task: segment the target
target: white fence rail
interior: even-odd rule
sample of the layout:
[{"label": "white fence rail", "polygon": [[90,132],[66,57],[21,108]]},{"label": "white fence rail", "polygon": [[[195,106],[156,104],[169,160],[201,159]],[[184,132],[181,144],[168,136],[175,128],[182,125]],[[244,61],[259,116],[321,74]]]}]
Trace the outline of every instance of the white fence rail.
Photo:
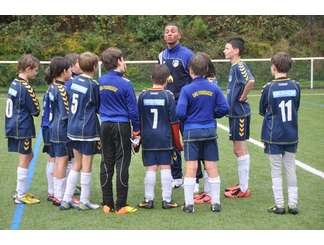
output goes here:
[{"label": "white fence rail", "polygon": [[[300,61],[310,61],[310,88],[313,89],[314,85],[314,60],[324,60],[324,57],[300,57],[298,58],[292,58],[293,60]],[[136,61],[126,61],[127,64],[153,64],[157,63],[157,60],[140,60]],[[258,62],[271,61],[271,59],[269,58],[262,58],[258,59],[242,59],[242,61],[247,62]],[[224,63],[229,62],[229,60],[223,59],[213,59],[212,62],[219,63]],[[19,62],[17,61],[0,61],[0,64],[16,64]],[[102,63],[103,62],[99,61],[98,68],[99,72],[98,72],[100,77],[101,76],[102,68]],[[48,64],[51,62],[49,61],[42,61],[39,63],[44,64]]]}]

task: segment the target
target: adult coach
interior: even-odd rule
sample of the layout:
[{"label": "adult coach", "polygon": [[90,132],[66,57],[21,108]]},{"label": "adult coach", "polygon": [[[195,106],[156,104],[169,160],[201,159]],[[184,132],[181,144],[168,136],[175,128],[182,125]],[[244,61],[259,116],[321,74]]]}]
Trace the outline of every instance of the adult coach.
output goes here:
[{"label": "adult coach", "polygon": [[[164,29],[164,39],[168,47],[162,51],[159,55],[158,59],[160,64],[166,64],[170,72],[171,76],[167,85],[166,89],[171,91],[174,94],[176,103],[177,103],[180,93],[182,87],[190,83],[192,80],[189,74],[189,63],[193,56],[193,52],[189,49],[185,47],[180,44],[181,35],[181,31],[179,27],[176,23],[168,23]],[[182,170],[182,165],[181,156],[180,152],[176,150],[173,159],[173,163],[171,167],[172,176],[174,180],[172,186],[176,188],[181,186],[183,182],[182,179],[183,175]]]},{"label": "adult coach", "polygon": [[[137,210],[127,205],[129,171],[129,167],[131,159],[131,143],[130,138],[138,136],[140,127],[136,98],[134,89],[131,82],[122,75],[126,72],[126,64],[121,50],[117,48],[109,48],[101,54],[102,61],[108,72],[99,78],[100,92],[100,105],[99,110],[101,122],[101,131],[102,159],[100,172],[100,176],[103,199],[103,210],[106,215],[115,208],[117,214],[126,214],[135,212]],[[116,166],[116,180],[117,198],[116,205],[114,205],[112,180],[115,169]],[[131,125],[133,129],[132,133]]]}]

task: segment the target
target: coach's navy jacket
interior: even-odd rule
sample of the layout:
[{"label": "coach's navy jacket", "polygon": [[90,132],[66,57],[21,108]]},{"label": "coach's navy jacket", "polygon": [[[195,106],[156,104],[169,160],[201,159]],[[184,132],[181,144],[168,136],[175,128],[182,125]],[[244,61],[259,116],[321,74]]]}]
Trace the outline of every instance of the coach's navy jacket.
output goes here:
[{"label": "coach's navy jacket", "polygon": [[139,131],[140,127],[139,118],[136,99],[135,92],[130,80],[125,78],[122,73],[115,71],[111,70],[99,78],[100,92],[100,109],[99,109],[101,121],[104,122],[127,122],[131,121],[132,126],[134,131]]},{"label": "coach's navy jacket", "polygon": [[282,79],[274,80],[266,84],[263,89],[259,105],[259,114],[265,117],[264,118],[262,128],[262,133],[261,137],[262,141],[271,144],[293,144],[298,142],[298,111],[300,103],[300,87],[298,82],[286,78]]},{"label": "coach's navy jacket", "polygon": [[49,124],[50,134],[50,141],[53,143],[68,143],[67,133],[68,115],[69,108],[69,104],[67,92],[63,82],[59,81],[55,81],[49,88],[49,92],[50,110],[51,116]]},{"label": "coach's navy jacket", "polygon": [[69,96],[70,108],[69,106],[68,127],[67,132],[69,139],[73,140],[90,141],[94,141],[99,140],[100,125],[97,113],[99,113],[99,86],[98,82],[87,76],[83,74],[74,78],[70,87]]},{"label": "coach's navy jacket", "polygon": [[192,79],[189,74],[189,63],[193,56],[193,52],[189,49],[179,44],[177,44],[174,48],[170,49],[166,49],[159,54],[159,63],[167,65],[169,70],[172,77],[172,81],[167,83],[166,89],[171,91],[174,95],[177,102],[182,87],[190,83]]},{"label": "coach's navy jacket", "polygon": [[247,101],[241,102],[239,100],[244,90],[246,83],[250,80],[255,80],[253,76],[248,68],[245,63],[241,62],[240,63],[232,65],[230,69],[227,90],[227,100],[230,107],[228,116],[234,118],[245,117],[250,115],[250,107]]},{"label": "coach's navy jacket", "polygon": [[219,118],[225,116],[228,112],[229,107],[225,98],[222,92],[217,85],[211,83],[206,79],[202,77],[197,77],[190,84],[183,87],[181,91],[178,103],[176,109],[176,114],[180,119],[184,121],[184,130],[190,129],[201,128],[216,128],[215,118]]},{"label": "coach's navy jacket", "polygon": [[22,79],[18,78],[13,80],[9,88],[8,92],[8,96],[6,104],[5,124],[6,134],[6,138],[13,138],[18,139],[31,138],[35,137],[35,128],[33,118],[33,116],[38,116],[40,112],[40,107],[39,102],[33,89],[29,83]]}]

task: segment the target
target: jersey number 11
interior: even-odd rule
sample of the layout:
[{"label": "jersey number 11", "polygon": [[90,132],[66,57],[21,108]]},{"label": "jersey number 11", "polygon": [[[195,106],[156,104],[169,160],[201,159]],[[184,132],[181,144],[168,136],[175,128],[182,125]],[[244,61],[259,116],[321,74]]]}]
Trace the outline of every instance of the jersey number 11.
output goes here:
[{"label": "jersey number 11", "polygon": [[[287,102],[286,104],[284,100],[280,102],[279,106],[281,110],[282,121],[284,122],[289,121],[293,120],[292,119],[292,102],[291,100],[287,101]],[[287,115],[286,112],[285,107],[287,107]]]}]

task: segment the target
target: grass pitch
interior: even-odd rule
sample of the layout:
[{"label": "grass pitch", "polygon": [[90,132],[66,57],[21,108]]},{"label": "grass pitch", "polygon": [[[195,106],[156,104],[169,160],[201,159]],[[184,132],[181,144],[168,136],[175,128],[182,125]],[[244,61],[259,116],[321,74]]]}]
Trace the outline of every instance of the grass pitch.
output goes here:
[{"label": "grass pitch", "polygon": [[[181,209],[163,210],[161,206],[161,200],[160,181],[157,182],[156,189],[155,208],[151,210],[140,210],[136,213],[130,215],[120,216],[113,214],[104,217],[101,209],[93,211],[82,212],[75,210],[61,211],[56,207],[46,201],[47,195],[47,184],[45,172],[46,162],[46,155],[40,152],[38,158],[30,190],[41,199],[41,204],[33,206],[26,206],[20,221],[20,229],[28,230],[41,229],[57,229],[66,230],[83,229],[87,230],[136,229],[165,229],[169,230],[178,229],[212,230],[229,229],[324,229],[324,179],[297,167],[300,215],[276,215],[267,213],[265,209],[273,204],[269,161],[261,148],[249,143],[249,150],[251,158],[250,187],[252,191],[252,198],[228,200],[221,196],[222,212],[217,214],[210,212],[209,204],[196,205],[196,212],[192,215],[183,213]],[[300,138],[297,159],[319,170],[324,172],[324,90],[304,90],[302,96],[299,116]],[[4,115],[0,125],[2,129],[0,133],[1,142],[0,147],[1,156],[0,175],[0,229],[10,229],[16,208],[11,198],[11,193],[15,190],[16,182],[16,170],[18,159],[17,154],[7,152],[7,141],[4,137]],[[230,185],[237,183],[237,172],[236,161],[232,151],[232,144],[228,139],[227,133],[221,129],[218,129],[218,140],[220,157],[219,168],[222,183],[221,190]],[[136,154],[132,159],[130,170],[128,203],[133,206],[137,205],[143,198],[144,186],[143,187],[144,171],[140,154]],[[254,90],[249,99],[252,108],[251,133],[252,138],[259,140],[260,136],[262,117],[258,115],[259,92]],[[92,202],[101,203],[101,194],[99,176],[100,155],[94,158]],[[183,203],[183,189],[176,189],[173,193],[173,199],[179,203]],[[0,111],[4,112],[6,95],[0,95]],[[218,121],[224,125],[229,125],[226,118]],[[40,118],[36,118],[36,129],[40,124]]]}]

